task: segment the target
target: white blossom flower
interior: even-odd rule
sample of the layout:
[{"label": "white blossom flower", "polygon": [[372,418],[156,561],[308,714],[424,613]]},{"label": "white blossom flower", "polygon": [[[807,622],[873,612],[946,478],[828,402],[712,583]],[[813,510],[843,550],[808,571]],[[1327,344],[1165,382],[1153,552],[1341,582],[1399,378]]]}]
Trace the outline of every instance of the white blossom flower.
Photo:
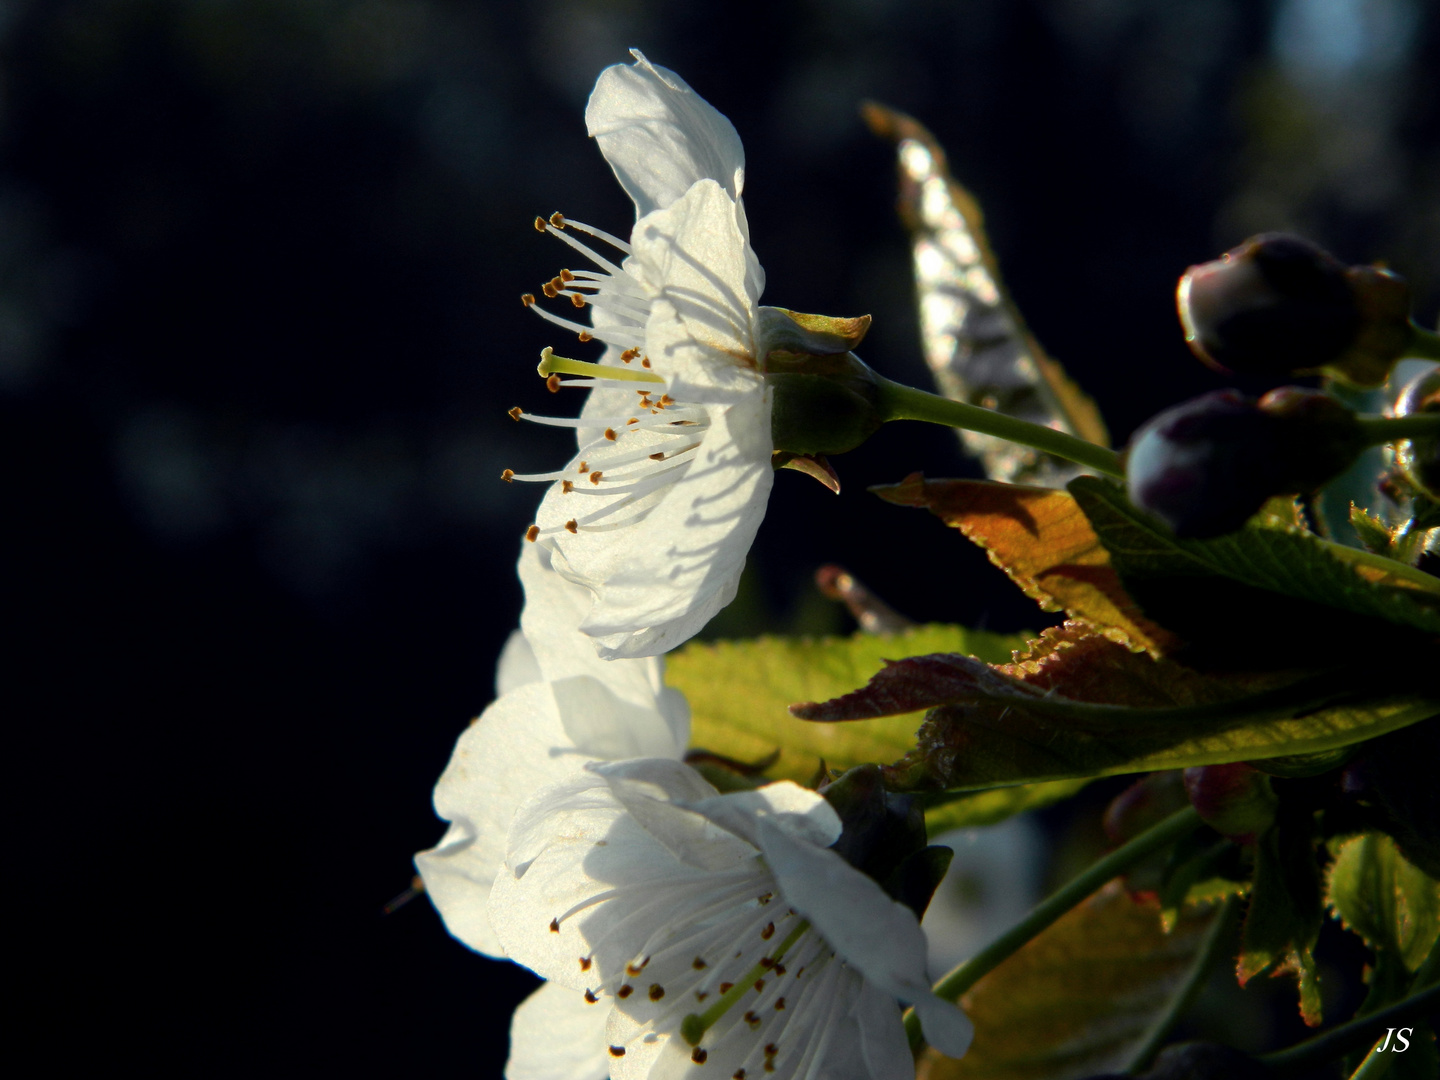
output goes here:
[{"label": "white blossom flower", "polygon": [[[591,765],[531,797],[514,815],[505,863],[490,895],[490,919],[508,954],[552,981],[514,1027],[510,1079],[602,1075],[593,1041],[604,1017],[604,1048],[613,1080],[848,1078],[912,1080],[913,1066],[897,1000],[914,1004],[931,1045],[956,1058],[968,1048],[972,1026],[959,1008],[932,995],[925,974],[925,939],[913,913],[829,848],[841,836],[840,818],[821,796],[787,781],[721,796],[691,768],[673,760],[650,759]],[[588,1040],[582,1057],[570,1038]]]},{"label": "white blossom flower", "polygon": [[438,846],[415,857],[427,891],[451,933],[472,948],[492,956],[505,955],[486,914],[489,891],[504,858],[506,840],[516,808],[538,788],[566,777],[589,762],[649,756],[680,758],[689,740],[689,712],[683,695],[663,684],[663,660],[655,658],[607,662],[598,658],[589,639],[577,629],[590,603],[587,591],[554,573],[545,550],[526,544],[518,565],[526,596],[520,631],[511,636],[497,669],[497,698],[461,736],[434,793],[436,813],[451,824]]},{"label": "white blossom flower", "polygon": [[[553,324],[608,346],[599,365],[567,360],[546,349],[541,369],[553,391],[566,384],[593,387],[579,419],[559,419],[512,411],[514,418],[576,428],[580,451],[561,471],[523,475],[506,470],[504,478],[552,483],[527,537],[553,549],[556,570],[590,590],[595,600],[581,627],[605,659],[659,654],[687,640],[734,596],[748,550],[762,518],[773,480],[769,393],[763,377],[769,310],[757,307],[765,278],[750,243],[743,205],[744,151],[731,123],[674,74],[634,52],[636,62],[602,71],[586,110],[587,127],[636,207],[637,220],[628,242],[557,214],[535,224],[584,255],[596,269],[563,270],[542,291],[592,312],[589,326],[548,311],[527,293],[525,302]],[[619,252],[608,259],[576,232]],[[560,380],[560,374],[586,374],[586,380]]]}]

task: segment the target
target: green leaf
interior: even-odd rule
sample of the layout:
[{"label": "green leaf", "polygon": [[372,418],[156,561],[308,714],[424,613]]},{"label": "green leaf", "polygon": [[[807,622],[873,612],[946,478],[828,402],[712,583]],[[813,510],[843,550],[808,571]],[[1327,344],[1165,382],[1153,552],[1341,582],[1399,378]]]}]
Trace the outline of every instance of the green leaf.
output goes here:
[{"label": "green leaf", "polygon": [[1349,522],[1355,529],[1366,549],[1376,554],[1388,556],[1392,545],[1392,536],[1390,528],[1377,516],[1351,502],[1350,507]]},{"label": "green leaf", "polygon": [[779,750],[779,758],[764,774],[771,779],[787,778],[803,783],[813,779],[821,762],[838,771],[864,763],[892,761],[912,748],[922,712],[845,725],[817,725],[796,721],[787,710],[790,703],[831,698],[866,682],[888,659],[938,651],[967,653],[995,662],[1009,661],[1013,650],[1025,648],[1026,635],[1003,635],[935,623],[892,635],[857,634],[850,637],[799,638],[765,637],[748,640],[689,644],[667,657],[667,681],[686,695],[692,708],[691,744],[698,749],[741,761],[758,761]]},{"label": "green leaf", "polygon": [[1250,694],[1238,678],[1210,679],[1175,663],[1132,652],[1076,622],[1045,631],[1015,664],[990,666],[961,656],[929,655],[891,663],[863,688],[827,702],[794,707],[795,714],[826,721],[815,727],[840,728],[889,722],[887,714],[934,705],[916,737],[916,747],[886,771],[887,786],[900,792],[980,791],[996,787],[1318,753],[1374,737],[1440,713],[1440,699],[1366,689],[1374,678],[1337,670],[1276,685],[1273,677],[1250,682]]},{"label": "green leaf", "polygon": [[1286,972],[1298,975],[1301,1014],[1306,1023],[1313,1026],[1322,1021],[1317,969],[1312,953],[1323,919],[1320,872],[1316,861],[1314,817],[1307,807],[1287,806],[1283,801],[1275,823],[1260,836],[1255,848],[1256,865],[1252,897],[1246,914],[1237,973],[1242,986],[1257,974],[1273,969],[1276,974]]},{"label": "green leaf", "polygon": [[1395,953],[1411,973],[1416,970],[1440,937],[1440,884],[1407,861],[1390,837],[1377,833],[1368,833],[1342,842],[1337,849],[1328,880],[1327,897],[1330,907],[1348,928],[1360,935],[1374,950]]},{"label": "green leaf", "polygon": [[965,1057],[957,1061],[927,1050],[920,1061],[916,1080],[1064,1080],[1121,1070],[1184,979],[1200,947],[1213,910],[1187,911],[1169,936],[1161,931],[1158,906],[1153,902],[1138,902],[1115,883],[1068,913],[979,982],[960,1001],[975,1024],[975,1041]]},{"label": "green leaf", "polygon": [[[1159,615],[1149,601],[1163,589],[1176,596],[1182,592],[1187,600],[1215,591],[1217,578],[1312,605],[1323,606],[1429,634],[1440,634],[1440,579],[1413,572],[1411,576],[1387,572],[1355,559],[1364,553],[1330,544],[1301,529],[1250,526],[1213,540],[1178,540],[1159,522],[1133,507],[1118,486],[1088,476],[1071,481],[1069,488],[1111,557],[1111,563],[1129,592],[1150,616],[1185,636],[1185,628],[1172,626],[1168,616],[1174,605]],[[1238,626],[1245,617],[1232,612],[1230,622]]]}]

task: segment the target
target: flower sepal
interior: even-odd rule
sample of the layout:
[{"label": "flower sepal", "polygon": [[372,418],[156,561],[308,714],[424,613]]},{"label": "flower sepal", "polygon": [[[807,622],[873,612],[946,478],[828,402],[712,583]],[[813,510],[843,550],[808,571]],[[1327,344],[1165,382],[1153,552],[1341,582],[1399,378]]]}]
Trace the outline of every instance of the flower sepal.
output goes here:
[{"label": "flower sepal", "polygon": [[853,353],[823,355],[775,349],[767,354],[765,379],[772,395],[771,430],[774,450],[809,456],[840,454],[860,446],[881,426],[885,418],[879,407],[880,378]]},{"label": "flower sepal", "polygon": [[864,340],[872,321],[869,315],[848,318],[802,313],[778,307],[763,306],[758,309],[757,331],[769,350],[779,350],[789,353],[828,356],[840,355],[853,351]]},{"label": "flower sepal", "polygon": [[812,455],[795,454],[788,451],[775,451],[772,455],[772,466],[776,469],[791,469],[812,477],[835,494],[840,494],[841,484],[838,475],[833,467],[823,455]]},{"label": "flower sepal", "polygon": [[836,812],[842,822],[842,834],[831,848],[851,865],[880,884],[886,893],[922,917],[954,854],[950,848],[928,845],[922,806],[915,797],[885,791],[880,766],[869,764],[852,768],[819,791]]}]

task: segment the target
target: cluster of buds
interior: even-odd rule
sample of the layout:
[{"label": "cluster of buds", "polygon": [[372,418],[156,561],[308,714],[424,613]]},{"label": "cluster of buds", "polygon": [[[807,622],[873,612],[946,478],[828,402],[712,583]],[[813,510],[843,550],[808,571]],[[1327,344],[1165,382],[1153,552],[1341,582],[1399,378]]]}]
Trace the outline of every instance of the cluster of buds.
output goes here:
[{"label": "cluster of buds", "polygon": [[[1381,386],[1422,334],[1410,319],[1410,290],[1402,278],[1378,266],[1347,266],[1311,242],[1281,233],[1255,236],[1215,261],[1189,268],[1176,290],[1180,318],[1191,351],[1214,369],[1248,376],[1281,378],[1320,373],[1355,386]],[[1313,492],[1352,465],[1365,447],[1385,439],[1336,399],[1319,391],[1286,385],[1255,400],[1232,389],[1205,394],[1158,414],[1136,431],[1126,455],[1125,470],[1131,502],[1161,519],[1181,538],[1206,539],[1237,530],[1272,497]],[[1440,479],[1440,439],[1426,435],[1399,443],[1396,458],[1401,473],[1420,491],[1434,492]],[[1404,392],[1395,410],[1397,418],[1440,409],[1440,377],[1433,370]]]}]

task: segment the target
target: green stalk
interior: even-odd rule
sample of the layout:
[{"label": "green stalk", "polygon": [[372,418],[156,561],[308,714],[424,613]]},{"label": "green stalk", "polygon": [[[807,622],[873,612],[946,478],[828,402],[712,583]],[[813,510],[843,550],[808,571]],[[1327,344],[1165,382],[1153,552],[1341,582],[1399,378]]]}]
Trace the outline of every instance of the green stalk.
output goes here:
[{"label": "green stalk", "polygon": [[1377,445],[1405,439],[1440,436],[1440,412],[1423,412],[1400,417],[1356,417],[1368,445]]},{"label": "green stalk", "polygon": [[1043,451],[1076,463],[1103,474],[1123,479],[1124,472],[1117,454],[1112,450],[1045,426],[1025,421],[988,409],[955,401],[876,376],[878,395],[876,404],[883,421],[918,420],[987,434]]},{"label": "green stalk", "polygon": [[1350,1080],[1379,1080],[1384,1074],[1387,1069],[1392,1053],[1379,1053],[1378,1047],[1371,1050],[1352,1075]]},{"label": "green stalk", "polygon": [[1233,894],[1227,897],[1215,915],[1203,938],[1195,960],[1183,984],[1173,996],[1164,1011],[1150,1027],[1125,1071],[1132,1075],[1137,1075],[1145,1070],[1159,1051],[1173,1028],[1189,1009],[1205,983],[1221,953],[1228,929],[1239,906],[1240,894]]},{"label": "green stalk", "polygon": [[[1179,840],[1200,825],[1200,817],[1192,806],[1178,811],[1099,860],[1034,908],[1024,919],[941,979],[934,987],[934,993],[946,1001],[956,1001],[977,982],[1061,917],[1112,879],[1156,852]],[[912,1008],[905,1013],[905,1026],[912,1050],[918,1054],[925,1044],[918,1019]]]},{"label": "green stalk", "polygon": [[1403,1021],[1425,1015],[1426,1011],[1440,1004],[1440,984],[1434,984],[1383,1010],[1354,1019],[1313,1038],[1286,1049],[1261,1056],[1258,1060],[1278,1075],[1303,1072],[1320,1063],[1345,1055],[1377,1040],[1389,1028],[1403,1025]]}]

